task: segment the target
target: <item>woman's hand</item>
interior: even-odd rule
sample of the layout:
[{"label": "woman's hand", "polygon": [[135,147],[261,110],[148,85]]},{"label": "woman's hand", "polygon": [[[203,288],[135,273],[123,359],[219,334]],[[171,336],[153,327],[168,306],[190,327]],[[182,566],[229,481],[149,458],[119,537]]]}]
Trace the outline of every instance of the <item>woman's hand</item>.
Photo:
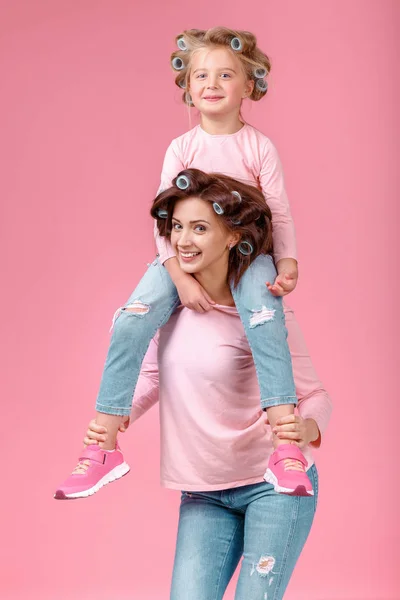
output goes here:
[{"label": "woman's hand", "polygon": [[[83,441],[84,445],[89,445],[98,444],[101,442],[105,442],[107,438],[107,431],[106,427],[97,425],[97,424],[94,418],[89,424],[86,434]],[[130,420],[130,416],[125,416],[119,428],[119,432],[124,433],[129,426]]]},{"label": "woman's hand", "polygon": [[304,419],[299,415],[292,414],[285,417],[280,418],[276,421],[276,425],[272,430],[274,434],[276,434],[279,439],[285,439],[301,448],[303,448],[309,444],[319,446],[320,434],[318,426],[315,420],[310,418]]},{"label": "woman's hand", "polygon": [[191,276],[186,274],[176,284],[176,286],[181,302],[184,306],[197,312],[202,313],[206,312],[212,309],[215,303],[200,284]]}]

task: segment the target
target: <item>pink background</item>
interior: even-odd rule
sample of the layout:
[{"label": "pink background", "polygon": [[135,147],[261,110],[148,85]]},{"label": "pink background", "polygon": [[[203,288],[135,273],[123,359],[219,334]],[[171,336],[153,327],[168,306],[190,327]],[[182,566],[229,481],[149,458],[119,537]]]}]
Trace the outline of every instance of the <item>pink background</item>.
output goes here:
[{"label": "pink background", "polygon": [[[273,62],[269,99],[244,110],[249,121],[272,138],[281,154],[298,235],[301,280],[290,300],[305,333],[317,370],[334,399],[334,416],[317,459],[322,483],[316,523],[286,594],[287,600],[400,599],[400,589],[395,580],[395,555],[399,548],[397,464],[395,443],[398,389],[394,368],[398,322],[395,306],[398,260],[399,71],[398,67],[400,3],[395,0],[255,0],[244,5],[227,0],[192,3],[181,0],[144,2],[127,1],[2,0],[0,16],[1,258],[6,260],[2,272],[2,444],[5,451],[2,457],[0,596],[5,599],[82,600],[167,599],[172,566],[179,494],[161,489],[158,482],[159,447],[157,409],[147,415],[121,440],[133,472],[87,501],[55,502],[51,493],[75,464],[85,426],[91,417],[109,338],[108,331],[113,311],[126,300],[154,253],[148,208],[158,185],[162,157],[170,140],[190,127],[168,65],[176,34],[187,27],[207,28],[217,24],[254,31]],[[225,598],[233,599],[234,581]]]}]

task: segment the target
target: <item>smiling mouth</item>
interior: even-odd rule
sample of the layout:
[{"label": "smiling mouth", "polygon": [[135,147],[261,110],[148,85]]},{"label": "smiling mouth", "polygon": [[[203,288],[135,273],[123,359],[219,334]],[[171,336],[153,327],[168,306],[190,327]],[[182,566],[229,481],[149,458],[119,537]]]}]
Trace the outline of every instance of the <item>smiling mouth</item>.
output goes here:
[{"label": "smiling mouth", "polygon": [[184,258],[192,258],[199,255],[201,253],[199,252],[184,252],[180,251],[180,255]]},{"label": "smiling mouth", "polygon": [[204,97],[203,98],[203,99],[208,100],[219,100],[224,98],[221,96],[206,96]]}]

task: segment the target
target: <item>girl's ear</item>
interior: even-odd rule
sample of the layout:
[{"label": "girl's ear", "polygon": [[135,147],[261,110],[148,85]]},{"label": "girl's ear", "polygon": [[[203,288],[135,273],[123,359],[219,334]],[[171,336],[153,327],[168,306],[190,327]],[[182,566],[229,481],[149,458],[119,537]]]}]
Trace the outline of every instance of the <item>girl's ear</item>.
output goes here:
[{"label": "girl's ear", "polygon": [[251,96],[252,93],[254,88],[255,83],[253,80],[249,79],[248,79],[245,84],[244,92],[242,97],[245,98]]}]

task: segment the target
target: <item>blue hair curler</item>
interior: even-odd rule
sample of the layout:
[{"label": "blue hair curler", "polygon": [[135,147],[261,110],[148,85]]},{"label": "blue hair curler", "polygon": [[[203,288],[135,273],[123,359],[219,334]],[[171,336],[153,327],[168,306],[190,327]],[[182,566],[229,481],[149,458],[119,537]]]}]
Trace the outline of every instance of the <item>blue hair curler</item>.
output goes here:
[{"label": "blue hair curler", "polygon": [[181,89],[185,90],[186,88],[186,82],[184,78],[183,80],[181,80],[178,84]]},{"label": "blue hair curler", "polygon": [[233,37],[235,38],[232,38],[230,43],[231,47],[234,51],[241,51],[243,47],[241,40],[237,37]]},{"label": "blue hair curler", "polygon": [[216,213],[216,214],[220,215],[224,214],[224,209],[216,202],[213,203],[213,208]]},{"label": "blue hair curler", "polygon": [[231,219],[231,223],[234,225],[239,226],[237,225],[241,225],[241,221],[239,220],[237,220]]},{"label": "blue hair curler", "polygon": [[267,69],[263,67],[259,67],[261,68],[255,68],[253,72],[255,78],[258,79],[263,79],[266,77],[267,73]]},{"label": "blue hair curler", "polygon": [[163,219],[167,219],[168,217],[168,211],[164,209],[158,209],[157,214],[159,218]]},{"label": "blue hair curler", "polygon": [[185,175],[180,175],[176,180],[176,185],[179,189],[184,190],[185,190],[189,187],[190,183],[190,182],[187,176]]},{"label": "blue hair curler", "polygon": [[231,195],[238,199],[239,202],[242,202],[242,198],[239,192],[235,191],[233,191],[232,190]]},{"label": "blue hair curler", "polygon": [[241,241],[238,246],[238,250],[242,255],[247,256],[251,255],[252,254],[254,250],[252,245],[247,241]]},{"label": "blue hair curler", "polygon": [[185,67],[185,65],[182,59],[181,58],[176,56],[177,57],[174,57],[171,63],[173,69],[177,71],[183,70]]},{"label": "blue hair curler", "polygon": [[261,92],[266,92],[268,88],[268,82],[263,79],[258,79],[256,82],[256,89],[260,91]]},{"label": "blue hair curler", "polygon": [[187,46],[183,36],[179,38],[178,38],[177,42],[177,46],[180,50],[185,51],[189,50],[188,49],[188,46]]}]

